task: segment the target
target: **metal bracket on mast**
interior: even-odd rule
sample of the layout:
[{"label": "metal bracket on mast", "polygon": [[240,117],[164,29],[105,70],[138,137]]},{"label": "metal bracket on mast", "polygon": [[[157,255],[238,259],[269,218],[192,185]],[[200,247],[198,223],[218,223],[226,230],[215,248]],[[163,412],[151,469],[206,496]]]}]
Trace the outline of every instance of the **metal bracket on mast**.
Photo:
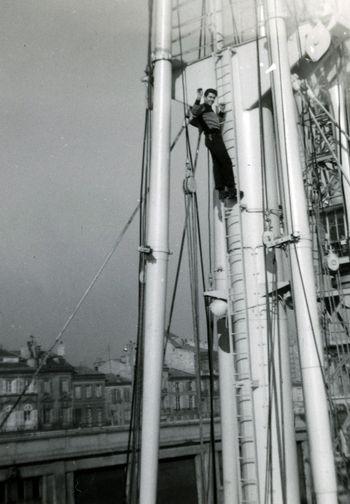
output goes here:
[{"label": "metal bracket on mast", "polygon": [[153,249],[149,246],[145,245],[146,246],[139,246],[138,249],[139,252],[144,254],[149,255],[153,253]]},{"label": "metal bracket on mast", "polygon": [[216,299],[227,301],[228,299],[228,297],[227,292],[219,290],[212,290],[208,291],[205,291],[204,294],[205,297]]},{"label": "metal bracket on mast", "polygon": [[172,60],[172,56],[171,52],[165,49],[159,48],[158,48],[152,53],[152,57],[151,59],[153,64],[154,64],[159,61],[170,61]]},{"label": "metal bracket on mast", "polygon": [[139,246],[138,249],[139,252],[144,254],[147,255],[152,255],[154,251],[155,252],[165,253],[169,255],[171,255],[174,253],[170,250],[161,250],[153,249],[149,246],[145,245],[146,246]]},{"label": "metal bracket on mast", "polygon": [[301,237],[300,232],[294,232],[289,235],[285,235],[274,239],[273,236],[272,231],[265,231],[263,235],[263,241],[264,245],[268,248],[280,247],[284,247],[287,244],[291,243],[295,243],[299,241]]}]

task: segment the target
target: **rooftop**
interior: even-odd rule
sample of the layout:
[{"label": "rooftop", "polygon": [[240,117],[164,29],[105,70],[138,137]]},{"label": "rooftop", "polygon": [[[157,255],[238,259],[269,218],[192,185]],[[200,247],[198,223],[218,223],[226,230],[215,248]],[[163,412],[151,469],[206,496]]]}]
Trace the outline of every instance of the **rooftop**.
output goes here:
[{"label": "rooftop", "polygon": [[77,366],[73,368],[75,376],[92,376],[96,378],[105,378],[105,374],[102,373],[86,366]]},{"label": "rooftop", "polygon": [[105,375],[106,377],[106,382],[107,386],[118,385],[131,385],[131,380],[126,378],[119,375],[111,374],[113,373],[109,373]]}]

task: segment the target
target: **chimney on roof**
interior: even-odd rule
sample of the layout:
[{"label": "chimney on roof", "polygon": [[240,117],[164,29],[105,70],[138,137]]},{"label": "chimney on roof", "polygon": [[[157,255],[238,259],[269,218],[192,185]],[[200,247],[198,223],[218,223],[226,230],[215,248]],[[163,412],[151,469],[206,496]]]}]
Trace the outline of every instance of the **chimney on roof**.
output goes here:
[{"label": "chimney on roof", "polygon": [[37,358],[37,347],[36,343],[35,338],[32,334],[29,338],[30,338],[27,342],[28,354],[27,361],[27,365],[34,368],[36,364]]},{"label": "chimney on roof", "polygon": [[26,359],[26,360],[29,359],[30,355],[29,349],[28,346],[24,346],[20,348],[20,352],[21,358]]},{"label": "chimney on roof", "polygon": [[35,343],[34,336],[31,335],[30,338],[31,339],[27,341],[27,345],[30,357],[33,358],[35,357]]},{"label": "chimney on roof", "polygon": [[64,341],[60,341],[57,346],[56,353],[59,356],[64,357],[65,355],[65,346],[63,342]]}]

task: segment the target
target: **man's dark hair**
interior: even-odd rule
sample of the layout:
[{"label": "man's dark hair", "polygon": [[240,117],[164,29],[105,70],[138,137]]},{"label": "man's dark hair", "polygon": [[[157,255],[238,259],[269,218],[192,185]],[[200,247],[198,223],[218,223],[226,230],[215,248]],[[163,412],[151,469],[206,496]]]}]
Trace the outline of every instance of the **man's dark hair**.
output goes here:
[{"label": "man's dark hair", "polygon": [[217,96],[217,92],[216,90],[212,88],[208,88],[205,92],[204,95],[205,97],[208,96],[209,93],[211,93],[215,95],[216,96]]}]

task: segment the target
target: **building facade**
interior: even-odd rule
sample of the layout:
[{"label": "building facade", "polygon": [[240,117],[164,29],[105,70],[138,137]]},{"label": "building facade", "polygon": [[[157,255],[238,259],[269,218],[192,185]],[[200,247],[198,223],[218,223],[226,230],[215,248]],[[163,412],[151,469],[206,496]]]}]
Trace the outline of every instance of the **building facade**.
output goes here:
[{"label": "building facade", "polygon": [[60,350],[60,355],[51,353],[47,354],[31,339],[26,347],[19,352],[11,352],[1,349],[0,354],[0,419],[1,431],[45,430],[60,429],[67,429],[75,427],[85,427],[100,426],[106,424],[105,383],[105,375],[86,367],[74,367],[65,358]]},{"label": "building facade", "polygon": [[[38,418],[39,398],[36,378],[32,381],[33,370],[19,354],[0,349],[0,425],[3,424],[1,430],[6,431],[37,430],[38,426]],[[21,393],[26,390],[22,398],[20,399]],[[18,400],[18,405],[14,406]]]},{"label": "building facade", "polygon": [[94,370],[84,367],[76,367],[72,379],[72,385],[73,391],[72,395],[73,423],[73,427],[88,427],[105,425],[106,421],[105,386],[105,375]]}]

